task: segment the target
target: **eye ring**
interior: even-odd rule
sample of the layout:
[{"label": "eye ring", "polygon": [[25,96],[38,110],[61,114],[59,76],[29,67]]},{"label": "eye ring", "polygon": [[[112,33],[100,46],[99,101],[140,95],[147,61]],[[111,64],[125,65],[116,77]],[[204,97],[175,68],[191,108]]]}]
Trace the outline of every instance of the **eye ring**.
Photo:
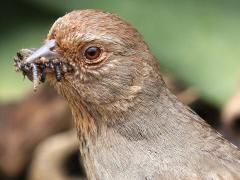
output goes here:
[{"label": "eye ring", "polygon": [[91,60],[91,61],[99,58],[102,53],[102,51],[100,47],[95,46],[91,46],[89,47],[85,50],[84,55],[85,56],[87,60]]}]

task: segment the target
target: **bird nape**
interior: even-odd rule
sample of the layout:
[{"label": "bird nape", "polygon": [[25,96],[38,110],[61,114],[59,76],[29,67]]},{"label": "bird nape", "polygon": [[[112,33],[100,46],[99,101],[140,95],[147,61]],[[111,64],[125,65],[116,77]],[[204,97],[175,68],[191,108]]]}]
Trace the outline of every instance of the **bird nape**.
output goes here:
[{"label": "bird nape", "polygon": [[179,101],[167,88],[162,79],[157,61],[147,46],[139,32],[128,23],[117,16],[107,12],[89,9],[70,12],[56,21],[51,28],[44,45],[39,49],[25,49],[20,51],[15,59],[17,69],[33,81],[35,89],[40,81],[48,80],[67,101],[72,111],[80,143],[80,151],[88,179],[225,179],[240,179],[240,153],[239,149],[223,138],[197,115]]}]

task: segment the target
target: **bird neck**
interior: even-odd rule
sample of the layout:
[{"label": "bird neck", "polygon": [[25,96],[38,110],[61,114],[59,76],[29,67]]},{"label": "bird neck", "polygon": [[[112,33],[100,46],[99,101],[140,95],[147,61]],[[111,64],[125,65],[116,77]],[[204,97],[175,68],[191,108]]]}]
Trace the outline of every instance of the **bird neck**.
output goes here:
[{"label": "bird neck", "polygon": [[[120,163],[118,166],[120,167],[130,161],[133,153],[138,154],[139,148],[137,147],[140,142],[147,142],[151,140],[158,141],[163,147],[174,142],[178,142],[179,137],[175,133],[181,134],[181,137],[185,137],[187,131],[190,118],[186,118],[187,115],[183,113],[185,111],[185,107],[177,101],[175,96],[167,89],[160,75],[154,71],[150,71],[147,78],[142,79],[140,89],[134,89],[136,93],[132,94],[130,98],[123,98],[112,103],[99,106],[93,104],[85,103],[80,97],[75,89],[68,88],[70,89],[59,88],[61,94],[63,94],[68,101],[75,121],[80,142],[80,149],[81,155],[88,179],[100,179],[110,173],[105,170],[115,170],[111,167],[117,167],[115,163]],[[175,132],[172,130],[181,130],[181,132]],[[167,142],[166,137],[172,140]]]},{"label": "bird neck", "polygon": [[[93,112],[89,112],[86,108],[82,109],[84,107],[78,108],[74,108],[74,116],[78,131],[80,142],[80,149],[81,155],[88,179],[96,179],[107,178],[109,174],[113,175],[115,170],[118,171],[118,169],[124,168],[124,165],[131,160],[133,154],[138,154],[139,149],[138,145],[147,141],[159,139],[159,144],[165,146],[166,142],[171,143],[171,141],[166,141],[165,137],[170,138],[174,143],[175,139],[175,134],[172,133],[172,129],[179,129],[181,125],[175,122],[175,124],[170,112],[172,107],[176,100],[174,96],[170,97],[170,93],[167,89],[163,90],[159,89],[159,93],[153,98],[147,97],[144,94],[140,94],[135,100],[136,104],[127,110],[115,116],[112,116],[111,122],[100,118],[98,119],[92,117]],[[144,101],[140,100],[144,98],[146,99]],[[108,172],[109,170],[113,170],[113,172]]]},{"label": "bird neck", "polygon": [[[141,169],[142,160],[145,159],[144,163],[150,161],[154,158],[159,157],[156,161],[162,163],[165,154],[167,155],[172,154],[173,149],[181,154],[185,154],[186,150],[194,148],[197,151],[211,141],[213,147],[218,147],[218,143],[214,144],[219,137],[208,125],[181,103],[176,98],[165,86],[160,76],[153,81],[146,81],[142,87],[141,92],[134,97],[129,105],[129,100],[122,102],[128,105],[115,111],[114,107],[110,105],[109,109],[92,106],[90,107],[79,99],[71,99],[76,96],[76,92],[67,90],[67,93],[62,92],[67,98],[71,108],[78,132],[80,143],[80,149],[81,155],[88,179],[112,179],[118,175],[124,179],[127,172],[131,172],[126,175],[134,174],[131,169],[135,171],[138,164]],[[188,143],[189,138],[193,142],[199,143]],[[137,179],[134,175],[131,179]],[[206,146],[206,151],[210,150]]]},{"label": "bird neck", "polygon": [[165,89],[164,83],[159,75],[157,77],[155,72],[156,79],[149,81],[147,78],[142,84],[141,89],[134,89],[135,94],[131,94],[131,98],[122,99],[111,104],[107,104],[104,106],[94,106],[94,104],[89,105],[89,104],[84,102],[80,99],[73,99],[73,97],[78,97],[78,93],[70,88],[65,90],[64,87],[68,87],[68,84],[64,86],[60,84],[57,88],[63,96],[67,99],[71,109],[77,130],[80,143],[79,145],[80,147],[81,156],[83,159],[83,163],[87,172],[87,175],[90,176],[96,172],[103,172],[95,169],[98,163],[100,157],[106,155],[110,144],[114,145],[115,143],[124,146],[124,138],[138,138],[136,134],[132,134],[125,131],[124,127],[129,128],[129,123],[133,122],[134,126],[131,128],[135,128],[137,117],[141,117],[139,116],[142,115],[148,114],[149,109],[157,103],[156,101],[162,93],[163,89]]},{"label": "bird neck", "polygon": [[[160,127],[159,122],[156,121],[158,116],[154,117],[154,112],[160,113],[165,110],[168,109],[166,101],[169,101],[168,91],[165,87],[162,80],[159,79],[155,82],[151,82],[151,84],[146,83],[144,87],[138,95],[134,98],[132,102],[126,101],[121,101],[125,107],[119,111],[114,111],[112,104],[107,107],[112,109],[112,112],[105,109],[98,109],[92,105],[90,109],[83,101],[80,105],[80,101],[76,101],[76,103],[72,103],[71,108],[78,132],[80,143],[80,149],[81,155],[86,172],[89,179],[98,179],[95,177],[105,177],[105,174],[96,174],[99,173],[104,173],[105,170],[111,168],[112,163],[124,161],[130,156],[129,152],[134,151],[134,146],[126,148],[126,144],[145,140],[152,137],[154,138],[161,134],[161,129],[155,127]],[[121,153],[125,154],[127,157],[121,157]],[[163,124],[166,119],[162,118]],[[113,156],[112,160],[108,157]],[[125,105],[129,103],[129,107]],[[100,113],[104,111],[104,115]]]}]

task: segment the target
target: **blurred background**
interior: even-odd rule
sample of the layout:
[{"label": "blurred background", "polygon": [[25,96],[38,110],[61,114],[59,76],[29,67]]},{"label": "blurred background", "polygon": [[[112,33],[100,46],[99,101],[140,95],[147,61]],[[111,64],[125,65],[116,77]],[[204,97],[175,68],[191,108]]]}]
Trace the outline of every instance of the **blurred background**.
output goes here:
[{"label": "blurred background", "polygon": [[[102,9],[117,14],[135,26],[145,38],[152,51],[159,60],[164,77],[169,87],[179,98],[183,102],[188,105],[232,142],[239,146],[240,122],[240,15],[240,1],[236,0],[153,0],[149,1],[143,0],[100,0],[14,0],[1,2],[0,13],[0,147],[0,179],[66,179],[83,178],[84,174],[78,162],[79,157],[77,147],[75,133],[71,131],[73,124],[69,110],[64,102],[50,86],[44,84],[37,92],[33,94],[32,84],[28,79],[24,80],[22,75],[14,72],[13,58],[19,49],[32,47],[39,47],[46,36],[50,27],[57,18],[73,10],[91,8]],[[51,173],[45,172],[51,168]]]}]

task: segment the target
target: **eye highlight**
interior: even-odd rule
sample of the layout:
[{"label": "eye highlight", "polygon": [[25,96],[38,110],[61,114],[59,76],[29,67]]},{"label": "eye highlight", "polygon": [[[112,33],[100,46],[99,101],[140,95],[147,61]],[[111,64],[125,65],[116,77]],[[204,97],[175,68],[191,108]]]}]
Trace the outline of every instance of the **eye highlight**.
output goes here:
[{"label": "eye highlight", "polygon": [[87,59],[89,60],[93,60],[98,58],[101,54],[101,49],[100,48],[95,46],[92,46],[86,49],[84,54]]}]

